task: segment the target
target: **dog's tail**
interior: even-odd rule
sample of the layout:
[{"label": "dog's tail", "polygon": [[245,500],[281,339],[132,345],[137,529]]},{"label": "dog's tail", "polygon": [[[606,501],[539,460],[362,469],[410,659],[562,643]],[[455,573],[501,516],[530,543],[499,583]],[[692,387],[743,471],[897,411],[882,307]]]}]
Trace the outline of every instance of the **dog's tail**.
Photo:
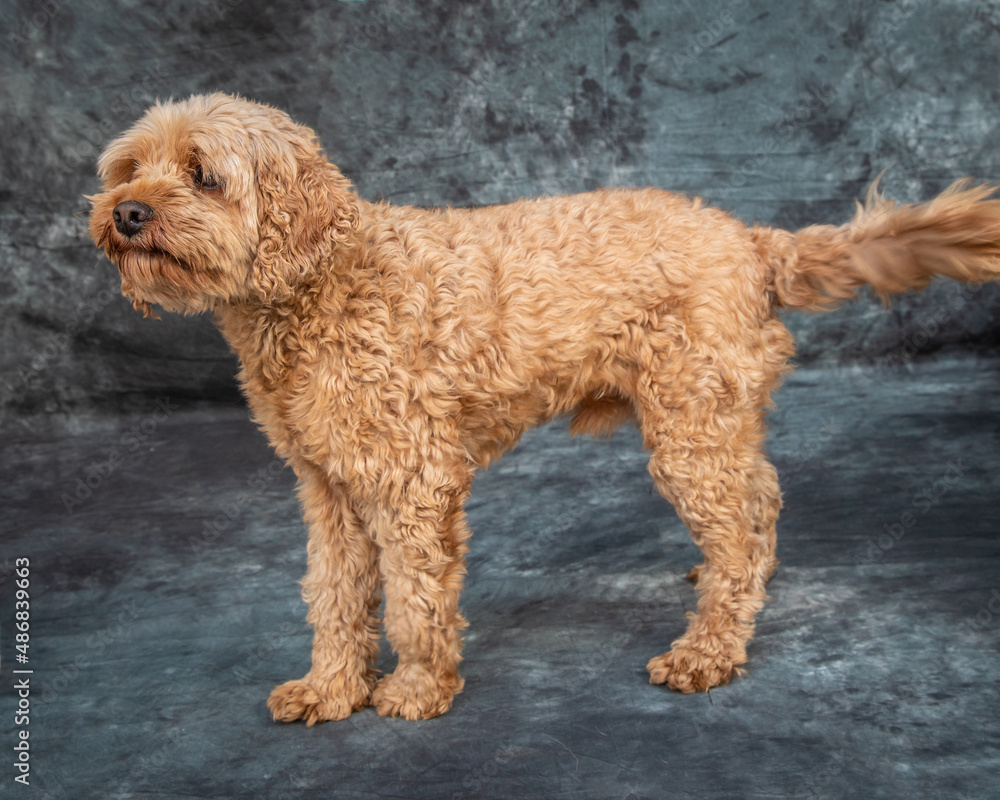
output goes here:
[{"label": "dog's tail", "polygon": [[853,221],[843,226],[810,226],[793,233],[771,228],[753,229],[762,256],[771,264],[775,304],[790,309],[827,310],[854,296],[862,285],[870,285],[885,301],[892,294],[925,287],[935,276],[944,276],[971,284],[1000,279],[1000,199],[992,198],[996,187],[970,185],[969,180],[958,181],[932,201],[917,205],[899,205],[882,197],[874,183],[863,206],[859,204]]}]

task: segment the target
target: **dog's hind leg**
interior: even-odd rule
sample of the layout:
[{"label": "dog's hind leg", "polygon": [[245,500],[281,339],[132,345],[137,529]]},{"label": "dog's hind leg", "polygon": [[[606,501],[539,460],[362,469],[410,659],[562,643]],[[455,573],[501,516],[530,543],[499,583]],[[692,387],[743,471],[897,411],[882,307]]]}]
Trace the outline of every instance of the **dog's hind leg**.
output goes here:
[{"label": "dog's hind leg", "polygon": [[310,725],[320,721],[341,719],[369,704],[375,680],[374,662],[380,649],[377,613],[380,600],[380,584],[375,543],[356,513],[343,487],[331,487],[318,471],[300,470],[300,496],[309,533],[307,552],[307,573],[303,582],[303,597],[309,605],[307,619],[314,629],[311,670],[304,678],[287,682],[273,690],[267,704],[276,720],[288,722],[301,719]]},{"label": "dog's hind leg", "polygon": [[697,568],[698,611],[690,615],[687,632],[673,643],[671,651],[652,659],[647,666],[651,681],[682,692],[702,691],[728,682],[746,660],[746,644],[753,636],[754,618],[765,600],[764,586],[775,565],[775,525],[781,504],[776,472],[762,452],[763,426],[761,409],[753,405],[737,407],[716,396],[678,399],[676,391],[670,390],[672,407],[655,390],[655,382],[646,382],[647,395],[642,405],[642,428],[646,444],[651,450],[650,471],[660,492],[672,502],[704,554],[704,563]]}]

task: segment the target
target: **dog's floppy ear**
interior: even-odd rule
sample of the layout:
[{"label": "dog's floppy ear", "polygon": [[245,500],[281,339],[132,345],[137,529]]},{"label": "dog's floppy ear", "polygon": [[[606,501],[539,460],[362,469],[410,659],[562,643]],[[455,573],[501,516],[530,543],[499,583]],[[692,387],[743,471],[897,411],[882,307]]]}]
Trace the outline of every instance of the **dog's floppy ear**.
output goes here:
[{"label": "dog's floppy ear", "polygon": [[358,223],[358,205],[348,180],[325,157],[312,131],[293,122],[281,112],[274,111],[269,130],[258,133],[253,142],[257,174],[260,238],[251,278],[266,301],[280,300],[291,295],[296,284],[313,269],[330,249],[345,241]]}]

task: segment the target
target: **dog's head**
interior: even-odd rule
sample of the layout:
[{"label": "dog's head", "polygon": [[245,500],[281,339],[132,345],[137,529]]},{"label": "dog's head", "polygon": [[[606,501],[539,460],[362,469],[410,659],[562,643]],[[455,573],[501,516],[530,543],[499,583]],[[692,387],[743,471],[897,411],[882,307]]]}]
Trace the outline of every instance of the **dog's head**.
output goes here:
[{"label": "dog's head", "polygon": [[154,303],[173,311],[194,313],[241,301],[275,302],[289,296],[334,247],[344,242],[357,224],[357,202],[345,177],[326,160],[312,131],[273,108],[220,93],[152,106],[132,128],[108,146],[97,164],[104,191],[91,198],[90,235],[120,270],[123,293],[147,315]]}]

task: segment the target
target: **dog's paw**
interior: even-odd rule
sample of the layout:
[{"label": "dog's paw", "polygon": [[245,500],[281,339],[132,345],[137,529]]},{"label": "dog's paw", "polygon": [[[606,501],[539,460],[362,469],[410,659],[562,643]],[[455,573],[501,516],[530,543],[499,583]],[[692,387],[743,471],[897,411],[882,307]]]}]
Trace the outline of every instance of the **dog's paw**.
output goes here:
[{"label": "dog's paw", "polygon": [[323,682],[312,679],[307,675],[304,679],[289,681],[275,688],[270,695],[267,705],[275,721],[284,722],[304,721],[310,727],[318,722],[346,719],[353,711],[359,710],[370,704],[371,688],[362,681],[356,681],[356,686],[350,687],[342,680],[327,681]]},{"label": "dog's paw", "polygon": [[464,682],[457,674],[442,677],[417,664],[400,665],[395,672],[380,679],[376,685],[372,697],[372,704],[381,716],[400,716],[408,720],[427,719],[442,715],[450,709],[454,695],[462,690]]},{"label": "dog's paw", "polygon": [[703,691],[726,684],[735,676],[744,673],[734,661],[721,655],[707,655],[689,646],[675,646],[670,652],[654,658],[646,666],[652,684],[665,684],[671,689],[684,693],[691,693]]}]

